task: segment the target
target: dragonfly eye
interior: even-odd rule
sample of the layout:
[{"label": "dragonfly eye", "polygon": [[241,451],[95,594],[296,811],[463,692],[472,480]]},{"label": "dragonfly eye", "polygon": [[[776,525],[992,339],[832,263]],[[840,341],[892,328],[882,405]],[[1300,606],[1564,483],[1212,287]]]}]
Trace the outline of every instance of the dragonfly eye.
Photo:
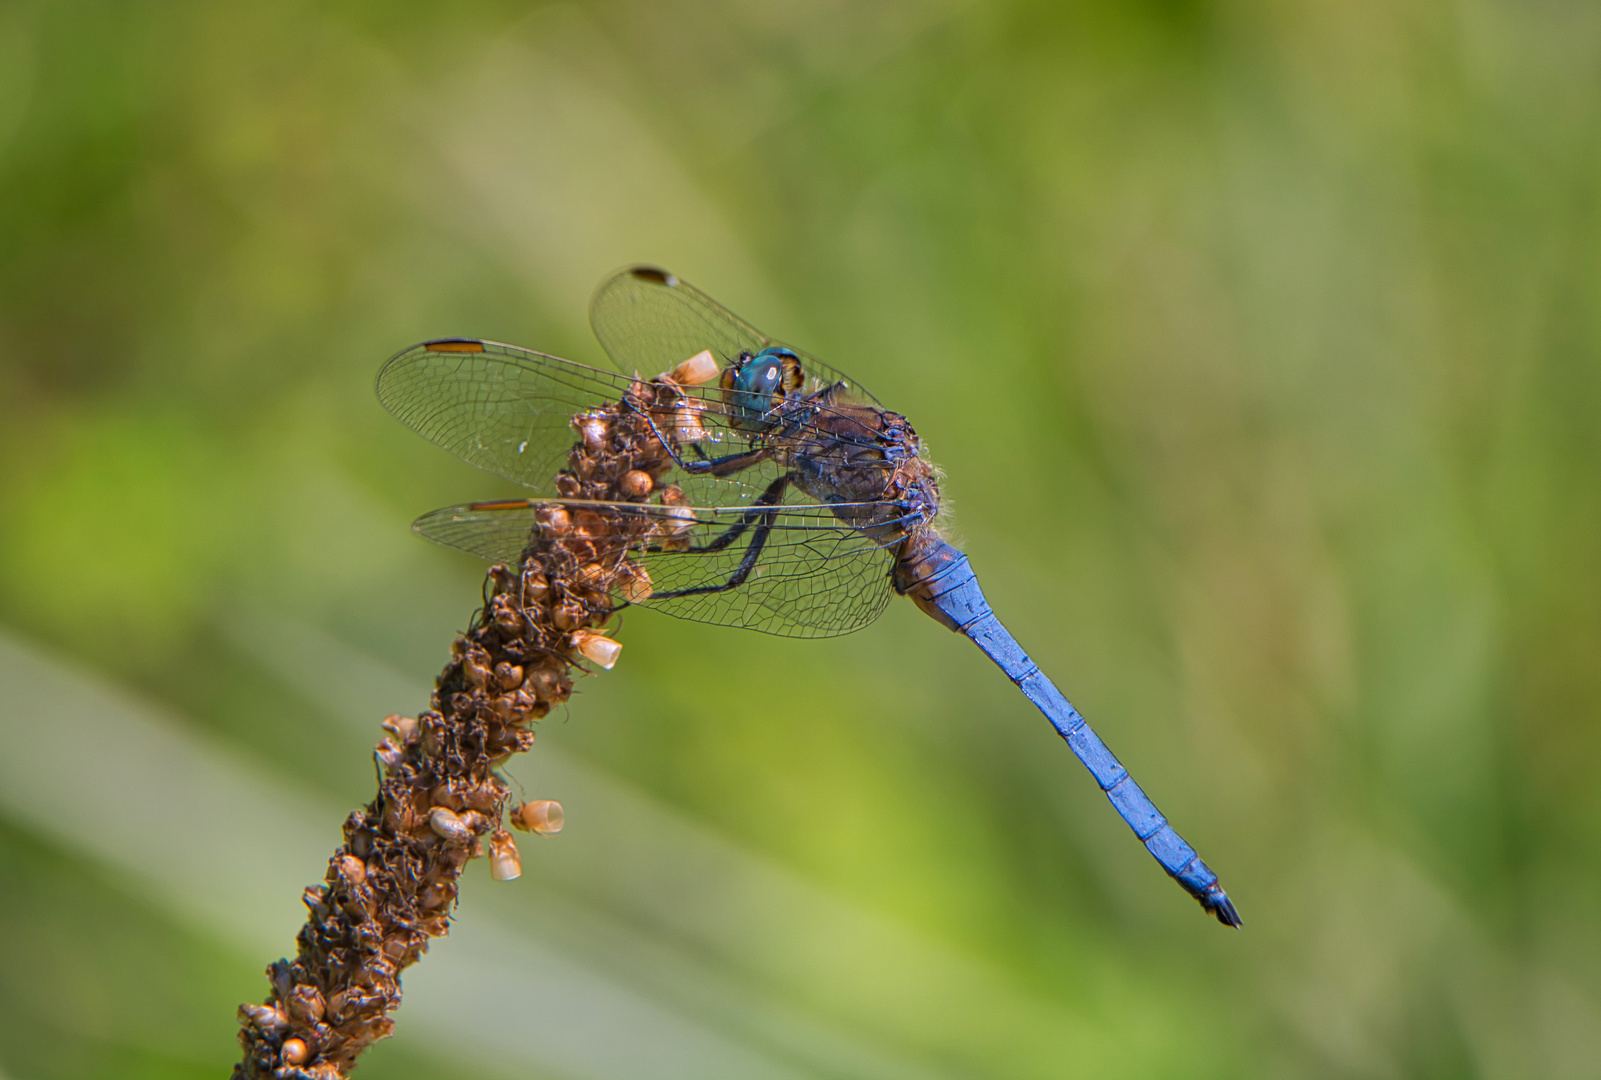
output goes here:
[{"label": "dragonfly eye", "polygon": [[773,399],[783,379],[783,365],[780,357],[764,352],[754,357],[737,371],[733,380],[732,403],[746,421],[755,421],[770,410],[774,404]]}]

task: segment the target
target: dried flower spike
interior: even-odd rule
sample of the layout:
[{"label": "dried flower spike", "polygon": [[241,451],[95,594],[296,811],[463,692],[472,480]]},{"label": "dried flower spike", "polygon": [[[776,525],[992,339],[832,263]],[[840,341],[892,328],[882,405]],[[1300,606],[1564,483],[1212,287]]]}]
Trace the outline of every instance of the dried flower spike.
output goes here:
[{"label": "dried flower spike", "polygon": [[[701,405],[683,390],[717,377],[716,359],[705,353],[679,366],[674,377],[633,383],[622,400],[574,417],[575,444],[552,486],[564,501],[540,503],[517,564],[490,567],[483,607],[469,630],[454,641],[428,710],[413,718],[395,714],[383,720],[388,736],[379,743],[380,789],[373,802],[349,815],[322,882],[304,891],[308,920],[298,936],[296,956],[269,966],[269,1000],[240,1008],[242,1058],[233,1080],[341,1080],[368,1045],[390,1034],[401,997],[400,973],[424,954],[430,939],[446,935],[465,863],[487,850],[493,876],[505,881],[520,875],[520,857],[511,835],[498,827],[509,794],[494,770],[504,759],[534,743],[529,724],[569,700],[579,659],[604,669],[614,666],[622,646],[600,631],[612,613],[613,596],[638,601],[651,595],[652,582],[635,556],[601,549],[618,524],[594,507],[654,497],[667,513],[628,515],[632,547],[657,543],[677,551],[696,521],[682,488],[656,488],[673,457],[661,438],[704,439]],[[534,799],[509,814],[510,825],[546,836],[561,831],[564,816],[559,802]],[[471,352],[474,343],[442,342],[438,352]]]}]

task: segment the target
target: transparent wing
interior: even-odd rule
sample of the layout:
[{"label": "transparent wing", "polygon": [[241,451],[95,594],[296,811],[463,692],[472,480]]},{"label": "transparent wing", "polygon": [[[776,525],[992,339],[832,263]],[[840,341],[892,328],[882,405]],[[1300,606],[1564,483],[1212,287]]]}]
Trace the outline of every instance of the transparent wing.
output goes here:
[{"label": "transparent wing", "polygon": [[[645,606],[687,620],[751,629],[787,637],[828,637],[853,632],[876,619],[891,597],[892,554],[881,543],[842,523],[832,508],[810,503],[749,507],[667,507],[650,504],[565,501],[560,504],[576,514],[587,510],[595,543],[595,561],[618,569],[626,557],[645,571],[619,575],[612,601],[618,606]],[[423,516],[412,527],[422,536],[494,561],[517,562],[531,545],[540,543],[535,514],[548,501],[520,500],[447,507]],[[640,541],[642,531],[656,538]]]},{"label": "transparent wing", "polygon": [[549,492],[557,471],[565,466],[574,437],[571,426],[573,415],[621,399],[633,380],[625,376],[514,346],[466,339],[448,339],[418,344],[392,357],[380,369],[376,383],[377,398],[395,417],[415,431],[472,464],[517,483]]},{"label": "transparent wing", "polygon": [[600,285],[591,303],[591,322],[594,333],[614,362],[623,370],[651,373],[667,370],[701,351],[709,350],[726,365],[743,352],[756,353],[768,347],[784,347],[798,355],[808,379],[803,391],[806,395],[842,382],[848,386],[851,399],[874,405],[876,400],[852,380],[803,351],[769,337],[691,285],[664,270],[649,266],[633,266],[617,272]]},{"label": "transparent wing", "polygon": [[[511,345],[472,339],[444,339],[415,345],[388,360],[379,371],[375,388],[382,404],[405,425],[472,464],[534,490],[554,495],[556,473],[567,466],[576,436],[572,423],[575,415],[623,401],[636,381],[631,377]],[[737,429],[729,418],[723,391],[715,386],[684,386],[678,391],[695,414],[693,441],[681,447],[686,457],[697,461],[760,449],[769,437]],[[769,459],[725,478],[674,470],[668,482],[678,483],[692,504],[742,506],[753,502],[782,470]],[[812,461],[830,465],[851,451],[849,440],[821,442],[816,424],[800,420],[781,426],[786,442],[809,441]],[[817,411],[831,415],[838,410],[823,406]],[[669,415],[661,419],[664,429],[674,422]]]}]

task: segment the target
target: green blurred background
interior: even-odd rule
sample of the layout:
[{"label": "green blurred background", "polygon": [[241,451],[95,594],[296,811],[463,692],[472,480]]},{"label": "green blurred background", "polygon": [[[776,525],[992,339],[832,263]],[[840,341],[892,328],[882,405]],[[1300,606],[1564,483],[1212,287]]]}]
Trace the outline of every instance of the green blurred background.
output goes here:
[{"label": "green blurred background", "polygon": [[222,1076],[236,1057],[234,1006],[264,996],[263,966],[287,951],[345,812],[370,798],[379,718],[417,709],[479,597],[481,566],[412,538],[407,521],[435,505],[512,493],[402,429],[372,398],[376,366],[412,341],[452,334],[494,337],[598,363],[585,304],[603,273],[641,259],[669,266],[754,322],[841,367],[914,422],[943,469],[957,529],[997,610],[1222,877],[1247,925],[1226,933],[1163,877],[1045,723],[977,651],[903,603],[854,638],[800,643],[635,614],[617,670],[589,681],[513,772],[529,796],[563,800],[570,826],[559,839],[524,843],[524,878],[502,885],[474,866],[453,933],[408,975],[397,1035],[369,1053],[360,1075],[671,1080],[1239,1077],[1601,1077],[1601,6],[1581,0],[1083,0],[1067,3],[864,0],[401,4],[11,3],[0,11],[0,1066],[8,1078]]}]

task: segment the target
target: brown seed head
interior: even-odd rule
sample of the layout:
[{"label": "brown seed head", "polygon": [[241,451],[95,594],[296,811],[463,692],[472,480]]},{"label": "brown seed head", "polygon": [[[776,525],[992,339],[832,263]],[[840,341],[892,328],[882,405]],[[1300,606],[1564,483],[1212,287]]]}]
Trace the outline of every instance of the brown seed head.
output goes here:
[{"label": "brown seed head", "polygon": [[569,599],[558,605],[552,614],[552,621],[557,628],[567,631],[575,630],[589,621],[589,613],[582,603]]},{"label": "brown seed head", "polygon": [[249,1023],[265,1033],[274,1034],[283,1030],[288,1026],[288,1018],[280,1009],[272,1006],[248,1004],[239,1006],[238,1015],[241,1023]]},{"label": "brown seed head", "polygon": [[592,414],[578,420],[576,424],[586,449],[593,453],[599,453],[606,445],[608,433],[608,426],[604,418]]},{"label": "brown seed head", "polygon": [[430,813],[430,827],[441,838],[454,843],[470,843],[474,838],[472,829],[453,811],[446,807],[436,806]]},{"label": "brown seed head", "polygon": [[494,677],[502,690],[511,690],[521,685],[524,677],[523,667],[505,662],[496,664]]},{"label": "brown seed head", "polygon": [[653,584],[645,567],[636,563],[631,563],[627,569],[626,574],[622,581],[621,590],[623,596],[630,603],[641,603],[653,596]]},{"label": "brown seed head", "polygon": [[404,762],[404,751],[389,737],[385,737],[375,746],[375,755],[381,764],[387,769],[396,769]]},{"label": "brown seed head", "polygon": [[536,522],[543,533],[552,537],[558,537],[568,532],[571,527],[571,519],[567,510],[560,506],[545,505],[538,508],[535,515]]},{"label": "brown seed head", "polygon": [[325,1007],[322,995],[312,986],[302,984],[295,987],[289,1001],[289,1011],[292,1016],[303,1024],[314,1025],[321,1022],[324,1016]]},{"label": "brown seed head", "polygon": [[304,1041],[298,1038],[285,1039],[282,1049],[282,1056],[285,1064],[291,1066],[302,1066],[310,1059],[310,1049]]},{"label": "brown seed head", "polygon": [[649,473],[636,469],[624,473],[619,481],[618,486],[623,495],[633,498],[641,497],[651,493],[655,483]]},{"label": "brown seed head", "polygon": [[361,859],[347,853],[340,860],[340,873],[344,880],[354,885],[360,885],[365,883],[367,878],[367,866]]}]

